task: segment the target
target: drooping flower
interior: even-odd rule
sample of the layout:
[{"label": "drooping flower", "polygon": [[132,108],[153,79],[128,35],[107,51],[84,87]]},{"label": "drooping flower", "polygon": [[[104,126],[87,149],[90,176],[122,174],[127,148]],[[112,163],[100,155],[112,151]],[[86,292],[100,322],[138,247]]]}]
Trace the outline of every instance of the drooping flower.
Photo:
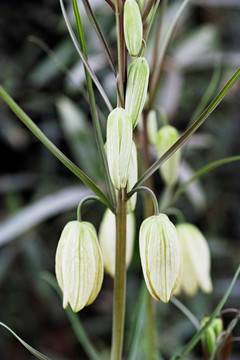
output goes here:
[{"label": "drooping flower", "polygon": [[195,295],[199,286],[203,292],[208,293],[212,292],[212,283],[210,275],[210,251],[206,240],[200,231],[195,225],[188,223],[183,223],[176,226],[177,231],[180,243],[181,244],[183,264],[182,272],[178,286],[175,293],[178,294],[182,290],[188,295],[192,296]]},{"label": "drooping flower", "polygon": [[57,247],[55,263],[55,270],[58,283],[63,293],[63,307],[66,308],[69,303],[73,311],[77,312],[94,301],[98,294],[102,285],[103,277],[103,261],[94,226],[87,222],[72,221],[67,223],[63,230]]},{"label": "drooping flower", "polygon": [[[178,133],[175,127],[168,125],[164,125],[158,132],[156,141],[157,153],[160,158],[178,139]],[[160,172],[166,184],[170,186],[174,185],[176,183],[178,176],[179,165],[180,159],[180,150],[177,150],[160,168]]]},{"label": "drooping flower", "polygon": [[[116,230],[115,217],[113,213],[108,209],[107,209],[104,214],[100,227],[99,232],[99,241],[103,257],[104,266],[107,273],[114,277],[115,275],[115,261],[116,239]],[[126,247],[126,269],[129,266],[132,256],[135,234],[135,218],[133,213],[127,214],[127,224]]]},{"label": "drooping flower", "polygon": [[128,73],[126,93],[125,102],[125,107],[130,116],[132,121],[132,125],[133,129],[134,129],[138,122],[145,103],[147,92],[149,77],[149,66],[145,58],[140,57],[133,61],[133,62],[129,67]]},{"label": "drooping flower", "polygon": [[179,242],[176,230],[173,224],[165,214],[158,214],[145,219],[140,228],[140,253],[143,272],[146,284],[151,295],[158,301],[168,302],[176,287],[179,279],[181,261],[180,248]]},{"label": "drooping flower", "polygon": [[109,114],[107,122],[107,144],[106,142],[107,157],[110,175],[115,188],[119,190],[126,187],[128,176],[130,158],[131,154],[132,140],[132,124],[131,119],[125,109],[121,108],[116,108]]},{"label": "drooping flower", "polygon": [[141,49],[143,36],[143,28],[141,15],[139,7],[136,1],[134,0],[126,0],[124,6],[124,35],[127,48],[131,56],[137,56],[139,53]]}]

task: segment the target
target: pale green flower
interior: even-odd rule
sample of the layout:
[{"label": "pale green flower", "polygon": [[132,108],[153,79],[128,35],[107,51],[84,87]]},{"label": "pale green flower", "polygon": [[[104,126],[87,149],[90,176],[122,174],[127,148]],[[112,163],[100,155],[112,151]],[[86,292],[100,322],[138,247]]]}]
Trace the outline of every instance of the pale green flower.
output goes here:
[{"label": "pale green flower", "polygon": [[143,28],[141,15],[139,7],[136,1],[134,0],[126,0],[124,6],[124,35],[127,48],[131,56],[137,56],[139,53],[141,49],[143,36]]},{"label": "pale green flower", "polygon": [[206,240],[200,231],[195,225],[188,223],[183,223],[176,226],[177,231],[181,246],[182,251],[183,265],[182,274],[180,278],[179,285],[175,293],[178,294],[182,290],[188,295],[192,296],[195,295],[199,286],[203,292],[208,293],[212,292],[212,283],[210,275],[210,251]]},{"label": "pale green flower", "polygon": [[[156,144],[158,157],[161,157],[179,138],[177,130],[173,126],[165,125],[158,131],[157,135]],[[178,176],[180,157],[180,150],[177,150],[160,168],[160,172],[166,184],[170,186],[175,184],[177,180]]]},{"label": "pale green flower", "polygon": [[126,110],[129,114],[132,120],[132,127],[135,128],[139,119],[145,103],[147,92],[149,77],[149,67],[147,62],[145,58],[141,57],[133,61],[129,68],[128,73],[126,93],[125,102],[125,106]]},{"label": "pale green flower", "polygon": [[175,227],[166,215],[162,214],[156,215],[147,218],[142,224],[140,230],[140,253],[143,272],[146,284],[151,295],[158,301],[168,302],[176,287],[179,279],[181,261],[180,248],[178,237]]},{"label": "pale green flower", "polygon": [[155,110],[151,110],[148,115],[147,120],[147,129],[148,137],[150,144],[156,144],[157,138],[157,133],[158,129],[157,118],[156,112]]},{"label": "pale green flower", "polygon": [[63,293],[63,307],[66,308],[69,303],[73,311],[77,312],[94,301],[98,294],[102,285],[103,277],[103,261],[94,226],[87,222],[71,221],[64,227],[57,247],[55,267],[56,275],[59,286]]},{"label": "pale green flower", "polygon": [[109,114],[107,122],[107,157],[110,175],[115,188],[119,190],[126,187],[128,176],[130,158],[131,154],[132,140],[132,126],[131,119],[127,112],[122,108],[116,108]]},{"label": "pale green flower", "polygon": [[[99,241],[103,257],[104,266],[107,273],[114,277],[115,275],[115,262],[116,240],[116,231],[115,216],[108,208],[104,214],[99,230]],[[126,269],[129,266],[132,256],[135,234],[135,218],[133,213],[127,214],[127,224],[126,247]]]}]

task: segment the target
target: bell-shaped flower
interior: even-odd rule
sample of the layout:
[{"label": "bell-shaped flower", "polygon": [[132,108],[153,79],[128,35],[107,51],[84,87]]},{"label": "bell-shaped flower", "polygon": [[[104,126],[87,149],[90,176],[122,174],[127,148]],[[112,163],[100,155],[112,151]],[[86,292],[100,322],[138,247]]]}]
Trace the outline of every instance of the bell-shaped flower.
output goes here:
[{"label": "bell-shaped flower", "polygon": [[129,67],[128,73],[126,93],[125,100],[125,108],[131,117],[133,130],[137,124],[144,106],[146,98],[148,86],[149,76],[149,66],[145,58],[140,57],[133,61],[133,62]]},{"label": "bell-shaped flower", "polygon": [[174,225],[165,214],[158,214],[160,215],[155,215],[148,218],[142,223],[140,230],[140,253],[143,272],[146,284],[151,295],[158,301],[168,302],[176,287],[179,279],[181,261],[180,246],[176,230]]},{"label": "bell-shaped flower", "polygon": [[[138,171],[137,152],[136,146],[133,140],[132,143],[131,154],[129,166],[129,171],[127,183],[127,192],[130,192],[133,187],[137,181],[138,179]],[[137,198],[137,193],[134,193],[131,197],[127,202],[127,212],[129,213],[134,211],[135,209]]]},{"label": "bell-shaped flower", "polygon": [[176,290],[175,294],[177,294],[182,290],[188,295],[192,296],[195,295],[199,286],[203,292],[208,293],[212,292],[212,283],[210,275],[210,251],[206,240],[200,231],[195,225],[188,223],[183,223],[176,226],[177,231],[179,239],[181,245],[182,255],[182,273],[180,279],[179,284]]},{"label": "bell-shaped flower", "polygon": [[87,222],[71,221],[64,227],[57,247],[55,267],[56,275],[59,286],[63,293],[63,307],[66,308],[69,303],[73,311],[77,312],[94,301],[98,294],[102,285],[103,277],[103,261],[94,226]]},{"label": "bell-shaped flower", "polygon": [[[157,153],[160,158],[179,138],[178,133],[175,127],[168,125],[164,125],[158,132],[156,141]],[[166,184],[170,186],[174,185],[176,183],[178,176],[180,157],[180,150],[177,150],[160,168],[160,172]]]},{"label": "bell-shaped flower", "polygon": [[158,128],[157,119],[157,115],[155,110],[151,110],[148,115],[147,120],[147,127],[148,139],[150,143],[151,144],[155,145],[157,140],[157,134]]},{"label": "bell-shaped flower", "polygon": [[[113,277],[115,276],[115,262],[116,240],[116,231],[115,216],[108,208],[104,214],[100,227],[99,232],[99,241],[103,257],[104,267],[105,267],[105,271]],[[133,213],[127,214],[127,224],[126,247],[126,268],[128,268],[132,257],[133,249],[135,234],[135,218]]]},{"label": "bell-shaped flower", "polygon": [[106,146],[108,163],[110,175],[115,188],[119,190],[126,187],[127,182],[128,178],[129,165],[131,153],[132,141],[132,124],[131,119],[125,109],[119,107],[115,109],[109,114],[107,122],[107,142]]},{"label": "bell-shaped flower", "polygon": [[127,48],[131,56],[137,56],[139,53],[141,49],[143,36],[143,28],[141,15],[139,7],[136,1],[134,0],[126,0],[124,4],[124,35]]}]

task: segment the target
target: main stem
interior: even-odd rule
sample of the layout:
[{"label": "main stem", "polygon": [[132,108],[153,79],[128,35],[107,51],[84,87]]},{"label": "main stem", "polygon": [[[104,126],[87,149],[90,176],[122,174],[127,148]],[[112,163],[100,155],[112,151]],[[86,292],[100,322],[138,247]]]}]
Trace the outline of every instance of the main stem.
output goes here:
[{"label": "main stem", "polygon": [[126,286],[126,226],[127,204],[125,197],[125,189],[118,191],[117,207],[116,218],[116,245],[115,268],[114,291],[113,316],[112,345],[111,354],[111,360],[121,360],[122,358],[123,337],[124,333],[125,302]]}]

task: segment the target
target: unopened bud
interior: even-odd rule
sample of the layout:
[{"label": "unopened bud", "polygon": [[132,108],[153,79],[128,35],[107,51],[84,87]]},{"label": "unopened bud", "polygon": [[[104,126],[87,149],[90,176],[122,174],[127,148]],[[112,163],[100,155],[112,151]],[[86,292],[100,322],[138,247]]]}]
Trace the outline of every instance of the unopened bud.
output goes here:
[{"label": "unopened bud", "polygon": [[126,45],[129,52],[131,56],[137,56],[141,50],[143,34],[143,28],[141,15],[139,7],[136,1],[134,0],[126,0],[124,6],[124,33]]},{"label": "unopened bud", "polygon": [[[205,332],[203,334],[201,340],[204,351],[206,353],[210,355],[212,354],[216,346],[216,343],[217,337],[214,330],[213,323],[213,322],[207,327],[207,328]],[[201,323],[201,327],[204,327],[207,322],[209,321],[209,317],[204,317],[206,318],[203,318]],[[217,319],[212,320],[214,321],[215,320]]]},{"label": "unopened bud", "polygon": [[[168,125],[164,125],[157,133],[157,141],[156,143],[158,156],[161,157],[178,139],[178,133],[176,129],[172,126]],[[180,150],[177,150],[160,168],[160,172],[166,184],[170,186],[175,184],[178,176],[179,165],[180,157]]]},{"label": "unopened bud", "polygon": [[[131,154],[129,166],[129,171],[127,185],[127,192],[130,192],[133,187],[136,183],[138,179],[138,171],[137,152],[136,146],[133,140],[132,143]],[[135,209],[137,198],[137,193],[135,192],[127,202],[127,212],[129,213],[134,211]]]},{"label": "unopened bud", "polygon": [[110,175],[115,188],[119,190],[126,187],[128,176],[129,164],[131,152],[132,140],[132,126],[131,119],[127,112],[122,108],[116,108],[109,114],[107,122],[107,156]]},{"label": "unopened bud", "polygon": [[58,283],[63,293],[63,307],[66,308],[69,303],[73,311],[77,312],[94,301],[98,294],[102,285],[103,277],[103,261],[95,229],[92,224],[87,222],[71,221],[64,227],[57,247],[55,269]]},{"label": "unopened bud", "polygon": [[141,57],[142,58],[138,58],[130,65],[128,73],[126,93],[125,102],[125,107],[131,118],[132,122],[132,127],[135,128],[139,119],[145,103],[147,92],[149,77],[149,67],[146,59]]},{"label": "unopened bud", "polygon": [[[99,239],[100,245],[102,252],[104,265],[106,272],[110,274],[113,278],[115,275],[115,262],[116,240],[116,230],[115,217],[113,213],[108,209],[107,209],[104,214],[100,227],[99,232]],[[126,269],[129,265],[132,257],[135,233],[135,220],[134,215],[135,214],[131,213],[127,215],[127,226],[126,249]]]},{"label": "unopened bud", "polygon": [[176,287],[179,278],[181,258],[180,253],[180,248],[176,230],[173,224],[166,215],[160,214],[156,216],[155,215],[148,218],[142,223],[140,230],[140,253],[143,272],[146,284],[151,295],[158,301],[168,302]]},{"label": "unopened bud", "polygon": [[177,231],[180,243],[181,244],[183,264],[182,272],[179,283],[178,291],[179,293],[182,289],[187,295],[191,296],[195,295],[199,287],[206,293],[212,292],[212,284],[210,274],[210,253],[208,245],[206,240],[200,231],[195,225],[188,223],[183,223],[176,226]]},{"label": "unopened bud", "polygon": [[223,322],[221,318],[215,318],[212,323],[212,326],[216,336],[216,339],[223,330]]}]

